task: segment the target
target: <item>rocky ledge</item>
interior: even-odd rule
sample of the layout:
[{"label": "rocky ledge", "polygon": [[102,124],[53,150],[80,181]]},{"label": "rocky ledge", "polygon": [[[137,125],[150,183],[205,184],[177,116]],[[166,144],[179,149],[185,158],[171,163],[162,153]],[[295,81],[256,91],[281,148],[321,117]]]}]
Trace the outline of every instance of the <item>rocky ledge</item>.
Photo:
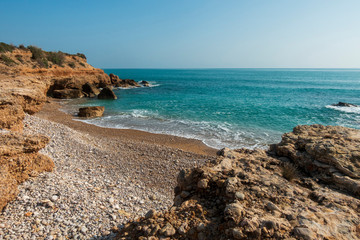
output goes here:
[{"label": "rocky ledge", "polygon": [[1,131],[0,134],[0,211],[4,208],[7,203],[15,198],[18,192],[17,187],[18,185],[26,180],[31,176],[35,176],[44,171],[52,171],[54,164],[50,158],[37,152],[41,149],[44,148],[50,139],[42,135],[30,135],[5,131]]},{"label": "rocky ledge", "polygon": [[360,239],[360,202],[359,197],[360,131],[341,127],[313,125],[311,126],[297,126],[292,133],[284,134],[281,143],[272,146],[270,151],[241,149],[237,150],[222,149],[216,161],[208,162],[205,166],[181,171],[178,176],[173,207],[164,212],[149,211],[145,216],[125,225],[117,235],[117,239],[273,239]]}]

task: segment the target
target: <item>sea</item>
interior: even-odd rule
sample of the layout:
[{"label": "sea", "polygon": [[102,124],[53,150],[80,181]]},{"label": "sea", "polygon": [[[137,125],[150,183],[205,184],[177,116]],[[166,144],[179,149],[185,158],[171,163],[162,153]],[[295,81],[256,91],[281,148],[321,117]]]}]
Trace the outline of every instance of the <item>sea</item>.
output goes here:
[{"label": "sea", "polygon": [[63,109],[73,115],[80,106],[105,106],[105,112],[103,117],[88,119],[82,121],[102,127],[124,129],[135,129],[153,133],[167,134],[201,140],[208,146],[219,149],[225,147],[235,149],[244,147],[249,148],[267,148],[269,144],[278,143],[283,133],[291,131],[296,126],[306,124],[337,125],[360,129],[360,107],[343,107],[331,106],[339,101],[360,105],[360,69],[103,69],[108,74],[113,73],[124,79],[144,80],[150,82],[150,87],[123,89],[113,89],[119,99],[115,100],[81,99],[67,101]]}]

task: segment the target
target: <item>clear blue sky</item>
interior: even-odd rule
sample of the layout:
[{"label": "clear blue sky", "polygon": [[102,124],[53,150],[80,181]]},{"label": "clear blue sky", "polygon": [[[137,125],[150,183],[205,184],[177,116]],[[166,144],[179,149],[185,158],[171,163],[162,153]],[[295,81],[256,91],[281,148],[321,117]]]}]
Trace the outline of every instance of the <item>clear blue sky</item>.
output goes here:
[{"label": "clear blue sky", "polygon": [[354,0],[200,0],[129,0],[125,1],[59,0],[1,0],[0,9],[0,41],[16,44],[35,45],[49,51],[59,50],[72,53],[82,52],[87,55],[89,63],[102,68],[184,68],[242,67],[334,67],[345,68],[360,67],[360,0]]}]

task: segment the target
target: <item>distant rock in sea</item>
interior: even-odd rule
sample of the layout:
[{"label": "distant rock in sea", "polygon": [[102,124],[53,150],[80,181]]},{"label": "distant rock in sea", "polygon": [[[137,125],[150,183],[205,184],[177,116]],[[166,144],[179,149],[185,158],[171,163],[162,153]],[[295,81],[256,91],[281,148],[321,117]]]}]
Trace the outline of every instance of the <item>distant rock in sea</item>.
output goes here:
[{"label": "distant rock in sea", "polygon": [[332,104],[332,106],[347,107],[355,107],[359,106],[354,104],[343,102],[339,102],[336,104]]}]

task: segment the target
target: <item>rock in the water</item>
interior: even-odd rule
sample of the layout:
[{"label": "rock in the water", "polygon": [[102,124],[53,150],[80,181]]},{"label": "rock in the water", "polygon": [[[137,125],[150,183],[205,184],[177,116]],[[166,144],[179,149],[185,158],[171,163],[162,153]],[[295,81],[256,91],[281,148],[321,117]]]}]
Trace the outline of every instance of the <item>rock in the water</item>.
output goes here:
[{"label": "rock in the water", "polygon": [[332,106],[349,107],[357,107],[357,105],[349,103],[343,102],[339,102],[336,104],[332,104]]},{"label": "rock in the water", "polygon": [[84,93],[81,90],[77,89],[64,89],[62,90],[54,90],[53,92],[53,96],[54,98],[65,99],[81,98],[84,97]]},{"label": "rock in the water", "polygon": [[117,99],[117,97],[113,91],[108,87],[104,87],[106,88],[103,88],[100,92],[98,96],[99,99]]},{"label": "rock in the water", "polygon": [[89,97],[93,97],[97,96],[100,92],[101,91],[92,84],[90,83],[85,83],[82,87],[82,91]]},{"label": "rock in the water", "polygon": [[103,116],[104,110],[105,108],[102,106],[90,106],[92,107],[87,107],[79,108],[79,111],[78,116],[81,117],[99,117]]},{"label": "rock in the water", "polygon": [[111,83],[114,84],[118,83],[120,80],[118,76],[112,73],[109,74],[109,75]]},{"label": "rock in the water", "polygon": [[140,85],[144,86],[145,87],[149,87],[150,86],[149,82],[142,80],[141,82],[140,80]]},{"label": "rock in the water", "polygon": [[125,88],[136,87],[140,87],[140,86],[135,80],[131,79],[119,79],[119,81],[118,82],[114,84],[116,88],[117,87]]}]

